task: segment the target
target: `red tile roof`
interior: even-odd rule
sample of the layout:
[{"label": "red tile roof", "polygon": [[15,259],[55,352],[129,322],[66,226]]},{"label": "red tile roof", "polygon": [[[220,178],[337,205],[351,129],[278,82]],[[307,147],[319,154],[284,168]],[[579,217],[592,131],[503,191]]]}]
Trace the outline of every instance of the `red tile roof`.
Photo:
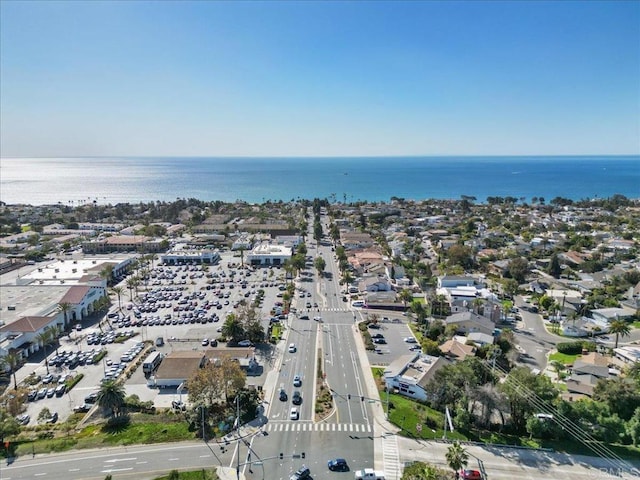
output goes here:
[{"label": "red tile roof", "polygon": [[60,303],[67,303],[73,305],[80,304],[90,289],[92,287],[79,285],[70,287],[69,289],[59,302]]},{"label": "red tile roof", "polygon": [[30,316],[28,317],[22,317],[11,323],[0,328],[0,332],[35,332],[50,324],[55,319],[52,317]]}]

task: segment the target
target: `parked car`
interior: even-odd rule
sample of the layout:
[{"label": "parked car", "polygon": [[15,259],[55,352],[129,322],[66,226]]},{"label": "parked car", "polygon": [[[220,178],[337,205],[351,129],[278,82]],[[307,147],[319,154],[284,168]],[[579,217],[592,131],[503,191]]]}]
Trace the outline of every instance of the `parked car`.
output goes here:
[{"label": "parked car", "polygon": [[58,418],[58,414],[57,412],[53,412],[51,416],[45,420],[45,423],[53,423],[57,422]]},{"label": "parked car", "polygon": [[16,419],[20,425],[27,425],[30,421],[30,416],[26,414],[25,414],[18,416]]},{"label": "parked car", "polygon": [[93,392],[86,396],[85,395],[84,402],[87,404],[92,404],[96,402],[98,398],[98,392]]},{"label": "parked car", "polygon": [[349,469],[348,465],[345,459],[341,458],[337,458],[328,461],[328,469],[331,471],[348,471]]},{"label": "parked car", "polygon": [[409,343],[417,343],[417,340],[413,337],[405,337],[404,340],[404,342]]},{"label": "parked car", "polygon": [[248,347],[253,346],[253,343],[249,340],[242,340],[238,342],[238,346],[243,347]]},{"label": "parked car", "polygon": [[91,405],[87,403],[83,403],[85,404],[75,406],[72,410],[76,413],[85,413],[89,411],[91,407]]}]

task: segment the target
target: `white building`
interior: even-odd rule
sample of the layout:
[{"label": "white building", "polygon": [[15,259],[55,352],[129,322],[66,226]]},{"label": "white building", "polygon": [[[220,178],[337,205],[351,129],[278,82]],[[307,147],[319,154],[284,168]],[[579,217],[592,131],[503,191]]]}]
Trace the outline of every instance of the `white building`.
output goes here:
[{"label": "white building", "polygon": [[436,371],[451,362],[443,357],[435,357],[427,355],[422,355],[416,353],[401,356],[394,361],[383,372],[386,388],[396,390],[401,394],[422,401],[427,401],[427,396],[425,387],[434,376]]},{"label": "white building", "polygon": [[161,262],[165,264],[193,263],[206,264],[214,264],[218,263],[220,259],[220,255],[218,251],[212,249],[191,247],[185,244],[181,243],[176,245],[166,253],[159,256]]},{"label": "white building", "polygon": [[247,257],[249,264],[256,266],[269,266],[273,265],[276,266],[283,265],[285,261],[291,258],[292,254],[292,248],[284,245],[275,245],[268,243],[261,243],[253,248]]}]

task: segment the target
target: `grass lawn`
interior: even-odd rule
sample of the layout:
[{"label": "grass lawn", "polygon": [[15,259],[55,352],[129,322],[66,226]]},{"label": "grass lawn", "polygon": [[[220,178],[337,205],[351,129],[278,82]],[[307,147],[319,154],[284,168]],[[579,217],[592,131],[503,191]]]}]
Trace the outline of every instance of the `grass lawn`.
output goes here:
[{"label": "grass lawn", "polygon": [[576,354],[572,355],[560,353],[561,352],[557,352],[549,355],[549,362],[558,361],[566,365],[573,365],[577,358],[581,357],[581,354]]},{"label": "grass lawn", "polygon": [[[113,445],[128,445],[150,443],[173,442],[195,439],[194,433],[189,431],[187,423],[177,416],[140,414],[133,417],[135,420],[130,424],[116,430],[107,428],[103,425],[89,425],[76,434],[64,435],[65,429],[65,423],[60,424],[53,430],[57,435],[52,438],[35,438],[34,432],[28,431],[20,436],[15,444],[17,455],[28,455],[33,452],[38,453],[58,452],[76,448],[96,448]],[[73,430],[72,425],[69,431]]]},{"label": "grass lawn", "polygon": [[165,475],[160,477],[156,477],[155,480],[168,480],[171,478],[178,480],[219,480],[219,477],[215,471],[211,470],[200,469],[200,470],[189,471],[183,472],[177,472],[178,476],[171,477],[171,474]]}]

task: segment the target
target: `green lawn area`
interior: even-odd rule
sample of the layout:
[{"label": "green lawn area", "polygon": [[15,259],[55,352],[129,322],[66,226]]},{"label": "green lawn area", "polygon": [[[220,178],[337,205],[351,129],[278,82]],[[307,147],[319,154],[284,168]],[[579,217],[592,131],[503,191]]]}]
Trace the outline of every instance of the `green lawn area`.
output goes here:
[{"label": "green lawn area", "polygon": [[581,354],[576,354],[572,355],[560,353],[561,352],[557,352],[549,355],[549,362],[558,361],[566,365],[571,365],[575,362],[577,358],[581,357]]},{"label": "green lawn area", "polygon": [[636,321],[632,323],[631,322],[631,326],[635,328],[640,329],[640,321]]},{"label": "green lawn area", "polygon": [[156,477],[155,480],[196,480],[219,480],[219,477],[215,471],[211,470],[200,469],[200,470],[189,471],[183,472],[177,472],[179,476],[171,476],[171,474],[165,475],[160,477]]},{"label": "green lawn area", "polygon": [[[101,425],[90,425],[73,435],[56,436],[52,438],[41,438],[33,439],[35,432],[28,431],[20,436],[14,444],[18,455],[29,455],[33,452],[38,453],[58,452],[76,448],[97,448],[115,445],[126,445],[182,441],[195,439],[194,433],[188,430],[188,424],[178,416],[137,414],[134,421],[130,424],[117,429],[109,429]],[[56,425],[55,429],[59,434],[73,429],[73,425],[66,422]],[[42,432],[38,431],[38,436],[42,437]]]}]

